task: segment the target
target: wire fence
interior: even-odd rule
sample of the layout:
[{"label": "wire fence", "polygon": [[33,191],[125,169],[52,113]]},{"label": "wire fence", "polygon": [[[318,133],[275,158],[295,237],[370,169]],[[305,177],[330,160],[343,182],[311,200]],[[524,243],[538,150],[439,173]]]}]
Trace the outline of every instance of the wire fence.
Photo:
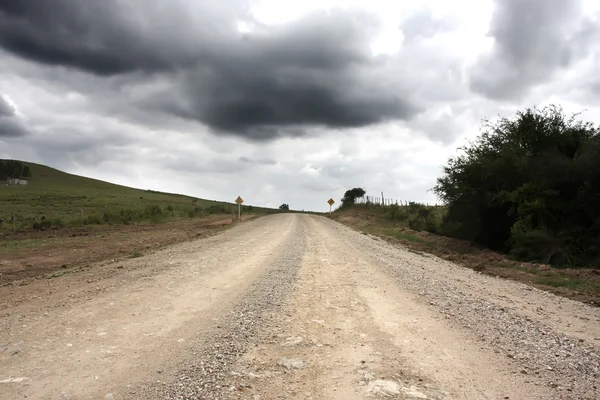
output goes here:
[{"label": "wire fence", "polygon": [[410,202],[406,200],[399,200],[391,198],[380,197],[374,196],[364,196],[355,200],[355,204],[362,204],[382,206],[389,206],[393,205],[400,206],[407,206],[411,204],[419,204],[429,206],[434,206],[437,204],[422,203],[414,202]]}]

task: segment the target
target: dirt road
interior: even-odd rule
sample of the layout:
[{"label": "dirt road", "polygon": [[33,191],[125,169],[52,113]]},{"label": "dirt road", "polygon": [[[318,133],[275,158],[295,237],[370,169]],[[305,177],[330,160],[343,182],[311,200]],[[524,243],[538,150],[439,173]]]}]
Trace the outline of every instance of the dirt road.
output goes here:
[{"label": "dirt road", "polygon": [[357,399],[382,397],[417,399],[600,399],[598,378],[600,362],[600,310],[512,282],[481,275],[425,254],[416,254],[356,232],[323,217],[289,214],[259,218],[212,237],[176,245],[141,258],[100,264],[85,271],[27,284],[0,288],[0,399],[235,399]]}]

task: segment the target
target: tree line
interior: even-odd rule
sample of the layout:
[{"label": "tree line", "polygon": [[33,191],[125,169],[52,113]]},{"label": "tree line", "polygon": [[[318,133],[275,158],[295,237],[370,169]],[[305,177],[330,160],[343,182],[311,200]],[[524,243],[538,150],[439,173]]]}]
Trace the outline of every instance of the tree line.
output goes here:
[{"label": "tree line", "polygon": [[31,173],[29,167],[23,164],[22,162],[13,160],[0,160],[0,180],[6,180],[12,178],[26,178],[31,177]]},{"label": "tree line", "polygon": [[518,113],[512,118],[503,118],[495,123],[485,122],[480,137],[461,149],[461,154],[450,159],[443,169],[443,175],[437,181],[434,191],[448,208],[440,230],[445,235],[473,241],[489,248],[507,253],[515,259],[547,263],[559,266],[581,266],[600,267],[600,128],[580,120],[578,114],[567,116],[559,106],[549,106],[542,109],[533,108]]}]

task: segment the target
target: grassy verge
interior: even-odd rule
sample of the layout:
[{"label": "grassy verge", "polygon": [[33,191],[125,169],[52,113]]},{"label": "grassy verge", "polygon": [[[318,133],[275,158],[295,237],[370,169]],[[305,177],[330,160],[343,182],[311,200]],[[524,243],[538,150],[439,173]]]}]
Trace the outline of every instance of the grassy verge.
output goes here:
[{"label": "grassy verge", "polygon": [[[23,231],[45,231],[86,226],[111,225],[124,225],[145,223],[154,224],[189,218],[203,217],[220,214],[237,215],[237,204],[201,199],[188,196],[132,188],[70,174],[45,166],[26,162],[31,174],[26,186],[10,185],[0,182],[0,234]],[[242,205],[242,213],[262,215],[279,211],[248,205]]]},{"label": "grassy verge", "polygon": [[345,210],[340,210],[331,214],[331,218],[365,233],[375,235],[395,244],[399,244],[416,253],[424,255],[430,254],[475,270],[481,273],[518,281],[558,295],[588,303],[600,307],[600,271],[591,269],[556,269],[546,265],[528,263],[512,260],[501,254],[488,250],[470,242],[437,235],[428,232],[409,229],[407,221],[400,221],[396,218],[390,218],[389,212],[378,207],[358,207]]}]

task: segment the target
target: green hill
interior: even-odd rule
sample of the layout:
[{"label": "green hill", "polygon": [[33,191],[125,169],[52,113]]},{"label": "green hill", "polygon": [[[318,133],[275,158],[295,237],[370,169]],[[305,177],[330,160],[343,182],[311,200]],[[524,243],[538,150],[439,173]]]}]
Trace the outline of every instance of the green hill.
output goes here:
[{"label": "green hill", "polygon": [[[194,198],[182,195],[136,189],[67,173],[43,165],[27,162],[23,162],[30,172],[27,185],[7,185],[5,181],[0,183],[0,229],[26,229],[30,228],[43,229],[73,225],[83,225],[113,223],[160,222],[171,219],[192,217],[220,213],[231,214],[234,204]],[[275,210],[249,206],[244,206],[245,211],[263,213]]]}]

